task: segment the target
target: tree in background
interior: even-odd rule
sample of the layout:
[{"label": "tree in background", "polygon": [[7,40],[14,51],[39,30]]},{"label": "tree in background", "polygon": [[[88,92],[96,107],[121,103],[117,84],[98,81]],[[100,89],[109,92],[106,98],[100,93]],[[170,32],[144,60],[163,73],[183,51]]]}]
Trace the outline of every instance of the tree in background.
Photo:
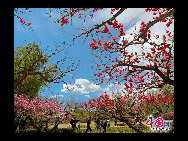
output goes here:
[{"label": "tree in background", "polygon": [[144,132],[142,130],[143,121],[144,123],[148,115],[152,114],[156,117],[163,117],[164,119],[171,116],[172,120],[173,119],[174,103],[174,96],[173,87],[168,85],[166,85],[160,90],[156,91],[152,91],[142,97],[140,94],[137,98],[135,95],[126,94],[122,94],[118,90],[117,93],[112,92],[112,96],[110,96],[106,93],[102,95],[95,99],[91,98],[88,103],[84,103],[81,107],[84,109],[90,110],[97,114],[102,119],[107,119],[112,118],[117,119],[121,122],[122,122],[126,123],[129,127],[138,132],[140,133]]},{"label": "tree in background", "polygon": [[88,109],[87,110],[82,108],[81,106],[85,103],[83,102],[77,101],[72,97],[69,99],[63,99],[62,101],[63,105],[62,106],[64,110],[64,111],[68,112],[72,112],[72,114],[67,116],[66,120],[68,120],[65,122],[70,122],[70,119],[73,117],[77,119],[78,121],[79,119],[81,123],[83,122],[87,122],[87,119],[90,117],[94,117],[93,114],[93,112]]},{"label": "tree in background", "polygon": [[[153,114],[154,117],[160,117],[160,116],[167,120],[169,119],[173,120],[174,118],[174,87],[172,85],[166,84],[168,85],[164,85],[161,89],[152,90],[148,92],[146,97],[145,98],[145,104],[144,111],[147,116],[150,114]],[[166,116],[169,112],[170,116]]]},{"label": "tree in background", "polygon": [[57,83],[62,82],[67,83],[64,81],[64,77],[69,73],[69,74],[78,68],[78,64],[76,64],[76,61],[72,61],[69,56],[66,56],[66,51],[64,51],[64,56],[59,60],[55,63],[50,62],[50,57],[51,57],[62,51],[58,49],[58,47],[50,54],[44,53],[44,51],[40,48],[38,44],[34,43],[29,43],[28,45],[24,46],[17,47],[14,51],[14,93],[19,95],[23,94],[28,96],[28,98],[33,98],[39,95],[38,94],[38,93],[41,88],[41,87],[45,86],[50,83]]}]

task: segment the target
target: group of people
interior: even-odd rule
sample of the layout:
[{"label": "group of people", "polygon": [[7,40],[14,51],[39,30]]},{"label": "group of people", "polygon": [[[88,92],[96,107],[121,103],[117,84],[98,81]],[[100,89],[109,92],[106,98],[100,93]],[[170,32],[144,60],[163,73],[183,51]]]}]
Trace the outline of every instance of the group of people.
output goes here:
[{"label": "group of people", "polygon": [[[106,133],[106,128],[109,123],[108,124],[108,120],[103,121],[105,122],[101,121],[99,120],[101,119],[97,118],[95,120],[95,126],[96,124],[95,130],[96,128],[98,132],[99,129],[101,133],[101,126],[103,129],[103,133]],[[87,133],[89,129],[90,133],[92,130],[90,126],[91,122],[91,118],[90,117],[87,121],[87,126],[86,133]]]},{"label": "group of people", "polygon": [[94,128],[98,130],[96,131],[100,130],[101,133],[101,126],[103,129],[103,133],[106,133],[106,127],[109,126],[110,128],[110,120],[105,120],[103,123],[103,119],[101,122],[99,118],[96,118],[95,120],[96,128]]},{"label": "group of people", "polygon": [[[95,118],[95,125],[96,125],[95,129],[97,129],[97,133],[99,130],[101,134],[101,128],[103,128],[103,133],[106,133],[106,130],[107,126],[110,127],[110,122],[109,118],[108,120],[103,120],[105,121],[98,119],[100,118]],[[72,127],[74,133],[76,130],[80,130],[80,120],[77,120],[73,117],[70,121],[70,124]],[[91,118],[88,118],[87,123],[86,134],[88,131],[92,132],[91,125],[90,127],[91,123]],[[114,124],[115,122],[115,126],[117,125],[117,121],[115,118]],[[77,124],[78,126],[75,125]]]}]

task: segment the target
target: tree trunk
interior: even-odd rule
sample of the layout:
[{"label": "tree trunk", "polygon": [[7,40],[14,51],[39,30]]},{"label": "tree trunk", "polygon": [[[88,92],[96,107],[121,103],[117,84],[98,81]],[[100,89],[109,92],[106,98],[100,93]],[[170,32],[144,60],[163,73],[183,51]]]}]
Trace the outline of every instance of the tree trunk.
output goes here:
[{"label": "tree trunk", "polygon": [[58,120],[56,123],[55,121],[54,127],[49,131],[52,132],[57,129],[58,129],[58,126],[60,122]]},{"label": "tree trunk", "polygon": [[44,130],[46,132],[48,132],[48,128],[49,118],[46,122],[46,124]]},{"label": "tree trunk", "polygon": [[123,118],[118,118],[119,120],[126,123],[129,127],[130,128],[138,132],[139,133],[145,133],[143,132],[139,129],[131,124],[128,120],[129,119]]}]

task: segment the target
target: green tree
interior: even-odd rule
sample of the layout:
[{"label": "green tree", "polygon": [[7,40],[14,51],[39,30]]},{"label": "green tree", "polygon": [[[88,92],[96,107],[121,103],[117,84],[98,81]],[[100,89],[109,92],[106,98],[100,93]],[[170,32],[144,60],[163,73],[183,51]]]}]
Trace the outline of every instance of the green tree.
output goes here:
[{"label": "green tree", "polygon": [[74,63],[70,64],[67,68],[64,65],[64,70],[61,69],[63,64],[66,60],[68,58],[64,58],[60,60],[55,63],[50,62],[49,60],[51,56],[57,54],[58,50],[56,49],[53,53],[49,55],[45,53],[40,49],[38,44],[34,43],[30,43],[25,46],[21,46],[16,48],[14,51],[14,93],[19,94],[17,95],[23,94],[28,96],[28,98],[33,98],[37,96],[40,89],[44,86],[52,82],[57,83],[64,81],[63,78],[66,74],[66,73],[70,73],[76,69],[77,67],[74,66]]}]

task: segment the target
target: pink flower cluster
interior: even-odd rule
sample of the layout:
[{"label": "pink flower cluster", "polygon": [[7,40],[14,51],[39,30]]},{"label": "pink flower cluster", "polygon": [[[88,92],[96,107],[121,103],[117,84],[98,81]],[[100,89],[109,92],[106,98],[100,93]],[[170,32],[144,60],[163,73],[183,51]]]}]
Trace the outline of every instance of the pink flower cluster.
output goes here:
[{"label": "pink flower cluster", "polygon": [[65,119],[66,118],[66,114],[61,108],[61,107],[55,100],[43,99],[35,97],[34,99],[29,99],[25,98],[23,94],[18,96],[15,93],[14,98],[14,109],[18,115],[23,115],[38,116],[43,117],[49,119],[57,118],[57,117],[61,119]]}]

